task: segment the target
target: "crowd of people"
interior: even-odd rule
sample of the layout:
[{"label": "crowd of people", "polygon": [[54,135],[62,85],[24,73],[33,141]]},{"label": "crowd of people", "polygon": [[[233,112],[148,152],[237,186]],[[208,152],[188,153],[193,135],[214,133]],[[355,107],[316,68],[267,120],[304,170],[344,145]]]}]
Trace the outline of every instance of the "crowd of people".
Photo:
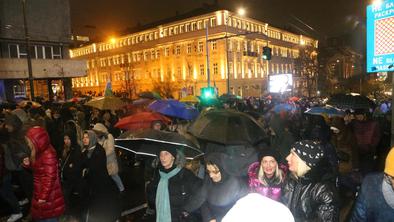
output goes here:
[{"label": "crowd of people", "polygon": [[[250,221],[259,221],[266,216],[276,214],[271,220],[296,221],[394,221],[394,150],[390,147],[391,131],[391,107],[389,103],[383,102],[370,109],[347,110],[343,116],[311,115],[304,113],[309,107],[323,105],[317,100],[302,99],[295,101],[285,99],[277,100],[270,98],[247,98],[249,99],[225,101],[212,109],[231,109],[248,114],[258,122],[266,134],[263,140],[252,148],[256,155],[250,161],[245,169],[234,170],[234,161],[231,153],[209,147],[206,142],[201,141],[200,148],[206,154],[198,160],[186,161],[182,151],[167,143],[157,147],[157,158],[136,156],[135,161],[144,163],[146,199],[148,206],[141,220],[162,222],[191,221],[217,222],[240,221],[234,218],[246,218]],[[24,217],[36,221],[99,221],[107,222],[120,220],[121,209],[121,194],[127,189],[120,176],[115,141],[122,133],[115,125],[119,118],[129,115],[130,109],[116,111],[93,109],[80,104],[62,105],[48,102],[36,108],[31,102],[22,107],[15,104],[3,105],[1,109],[0,146],[0,198],[7,203],[12,212],[7,221],[17,221]],[[173,118],[170,124],[159,121],[151,122],[152,130],[170,131],[185,135],[192,121],[181,121]],[[275,110],[277,103],[285,103],[295,109]],[[30,213],[26,217],[21,210],[21,204],[30,204]],[[23,200],[14,191],[15,182],[23,192]],[[256,201],[251,206],[249,201]]]}]

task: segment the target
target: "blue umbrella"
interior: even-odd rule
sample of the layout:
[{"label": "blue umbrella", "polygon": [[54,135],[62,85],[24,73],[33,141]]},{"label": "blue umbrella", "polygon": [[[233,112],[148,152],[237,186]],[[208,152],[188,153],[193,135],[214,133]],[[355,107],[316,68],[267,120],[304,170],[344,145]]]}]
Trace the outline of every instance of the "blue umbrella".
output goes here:
[{"label": "blue umbrella", "polygon": [[150,110],[169,116],[187,120],[192,120],[196,118],[199,114],[198,110],[193,107],[188,106],[185,104],[178,101],[178,100],[169,99],[167,100],[157,100],[151,103],[148,107]]},{"label": "blue umbrella", "polygon": [[329,116],[344,116],[345,114],[345,112],[339,109],[330,106],[326,106],[324,107],[313,107],[304,112],[307,114],[316,115],[320,115],[325,114]]},{"label": "blue umbrella", "polygon": [[285,103],[282,103],[278,104],[273,107],[273,111],[277,113],[279,113],[283,111],[290,112],[294,111],[296,110],[296,106],[294,105],[289,104]]}]

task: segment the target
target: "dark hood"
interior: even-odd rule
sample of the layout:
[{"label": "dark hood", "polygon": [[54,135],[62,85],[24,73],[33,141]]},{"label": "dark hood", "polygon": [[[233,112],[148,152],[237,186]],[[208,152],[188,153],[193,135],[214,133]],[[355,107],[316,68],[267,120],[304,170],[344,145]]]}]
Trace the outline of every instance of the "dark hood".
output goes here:
[{"label": "dark hood", "polygon": [[66,136],[68,136],[70,138],[71,142],[71,147],[74,148],[79,147],[78,143],[77,138],[76,132],[73,132],[72,130],[68,130],[64,132],[63,137]]},{"label": "dark hood", "polygon": [[[216,165],[219,169],[221,174],[221,181],[218,183],[221,183],[229,178],[230,175],[229,174],[227,170],[227,162],[229,161],[229,157],[226,154],[222,153],[212,153],[205,157],[205,162],[208,163],[212,163]],[[210,176],[208,175],[207,175],[208,177]]]}]

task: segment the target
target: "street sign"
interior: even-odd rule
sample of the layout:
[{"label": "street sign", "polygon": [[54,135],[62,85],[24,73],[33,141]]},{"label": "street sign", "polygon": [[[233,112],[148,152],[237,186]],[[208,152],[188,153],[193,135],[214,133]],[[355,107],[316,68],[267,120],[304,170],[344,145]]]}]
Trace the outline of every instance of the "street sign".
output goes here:
[{"label": "street sign", "polygon": [[394,71],[394,0],[388,0],[379,3],[375,3],[371,5],[367,6],[367,72],[369,73],[390,71]]}]

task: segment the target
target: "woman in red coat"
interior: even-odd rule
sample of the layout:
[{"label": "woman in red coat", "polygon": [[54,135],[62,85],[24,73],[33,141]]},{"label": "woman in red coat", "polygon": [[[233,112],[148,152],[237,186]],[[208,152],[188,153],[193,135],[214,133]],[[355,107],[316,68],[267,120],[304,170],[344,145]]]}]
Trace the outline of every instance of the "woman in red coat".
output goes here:
[{"label": "woman in red coat", "polygon": [[40,127],[31,127],[26,134],[26,139],[31,151],[31,156],[30,161],[24,159],[24,164],[30,166],[33,172],[33,179],[34,185],[32,202],[31,207],[31,212],[32,218],[36,221],[43,221],[48,222],[57,221],[59,216],[62,215],[65,209],[65,205],[60,183],[58,169],[58,160],[56,156],[56,152],[50,143],[48,134],[44,128]]}]

